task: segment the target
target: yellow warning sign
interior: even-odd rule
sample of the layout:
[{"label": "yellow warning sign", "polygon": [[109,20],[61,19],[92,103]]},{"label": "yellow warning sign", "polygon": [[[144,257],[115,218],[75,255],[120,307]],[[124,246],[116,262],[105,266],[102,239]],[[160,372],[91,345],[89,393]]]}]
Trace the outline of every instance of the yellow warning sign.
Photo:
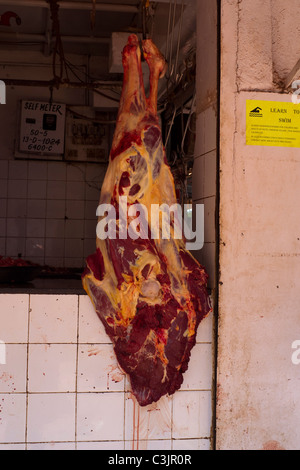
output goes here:
[{"label": "yellow warning sign", "polygon": [[292,147],[300,147],[300,105],[287,102],[252,100],[247,100],[246,105],[246,145]]}]

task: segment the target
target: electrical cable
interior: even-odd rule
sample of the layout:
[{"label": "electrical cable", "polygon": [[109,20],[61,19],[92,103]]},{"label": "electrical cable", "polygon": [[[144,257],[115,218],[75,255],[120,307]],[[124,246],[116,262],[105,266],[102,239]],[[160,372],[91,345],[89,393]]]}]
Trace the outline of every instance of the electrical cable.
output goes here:
[{"label": "electrical cable", "polygon": [[178,63],[179,54],[181,38],[182,30],[183,16],[184,4],[184,0],[182,0],[181,9],[180,21],[179,30],[177,41],[177,47],[175,63],[174,71],[175,77],[175,84],[176,82],[176,78]]},{"label": "electrical cable", "polygon": [[[66,65],[77,79],[79,82],[83,84],[92,86],[94,92],[106,98],[116,102],[119,103],[120,98],[115,98],[107,94],[93,88],[93,83],[89,83],[84,80],[82,80],[78,74],[73,70],[73,66],[68,60],[64,58],[65,63]],[[88,79],[89,77],[89,75],[85,72],[83,72]],[[118,93],[114,91],[116,90],[109,90],[115,93]]]},{"label": "electrical cable", "polygon": [[[60,32],[59,11],[59,5],[58,0],[47,0],[50,6],[51,17],[52,23],[52,32],[55,37],[55,41],[54,45],[52,66],[53,70],[53,81],[58,89],[63,80],[64,70],[66,74],[66,80],[69,81],[66,63],[64,59],[64,52],[63,45]],[[57,54],[60,58],[59,63],[59,72],[57,75]]]},{"label": "electrical cable", "polygon": [[190,122],[193,111],[194,105],[196,98],[196,92],[195,90],[194,95],[191,104],[190,112],[188,118],[183,135],[182,141],[181,144],[181,154],[184,158],[186,155],[184,151],[184,145],[186,137],[187,131],[189,127]]},{"label": "electrical cable", "polygon": [[107,121],[105,120],[100,120],[96,118],[89,117],[75,111],[72,108],[68,107],[67,107],[68,112],[69,112],[76,117],[80,119],[82,119],[104,125],[107,124],[116,124],[116,120]]}]

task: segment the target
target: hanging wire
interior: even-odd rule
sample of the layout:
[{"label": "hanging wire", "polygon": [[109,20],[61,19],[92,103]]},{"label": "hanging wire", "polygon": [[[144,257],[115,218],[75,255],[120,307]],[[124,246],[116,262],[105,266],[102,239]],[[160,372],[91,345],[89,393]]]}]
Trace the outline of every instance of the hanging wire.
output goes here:
[{"label": "hanging wire", "polygon": [[[169,35],[168,33],[168,42],[170,39],[170,44],[168,54],[166,57],[169,65],[169,74],[168,78],[172,78],[171,77],[173,73],[172,54],[173,50],[172,52],[173,39],[175,26],[176,10],[177,0],[174,0],[173,12],[172,23],[171,34]],[[170,11],[172,6],[173,0],[170,0]],[[169,54],[169,58],[168,56]]]},{"label": "hanging wire", "polygon": [[167,146],[171,132],[173,125],[176,115],[177,109],[175,103],[174,106],[174,110],[171,121],[166,139],[165,146]]},{"label": "hanging wire", "polygon": [[195,89],[191,104],[190,112],[188,118],[183,135],[182,141],[181,144],[181,154],[183,158],[187,156],[184,151],[184,146],[187,133],[187,132],[189,128],[190,122],[192,115],[196,98],[196,91]]},{"label": "hanging wire", "polygon": [[[51,17],[52,23],[52,32],[55,37],[55,41],[53,53],[53,60],[52,64],[53,72],[53,81],[58,89],[63,80],[64,70],[66,74],[67,81],[69,81],[67,68],[65,60],[64,53],[63,45],[60,32],[59,11],[59,7],[58,0],[47,0],[50,6]],[[59,71],[57,75],[57,56],[59,56]]]},{"label": "hanging wire", "polygon": [[176,81],[176,77],[178,65],[179,52],[180,48],[181,40],[182,27],[183,19],[184,1],[185,0],[182,0],[181,9],[180,20],[179,31],[177,41],[177,47],[175,63],[174,71],[175,77],[175,83]]},{"label": "hanging wire", "polygon": [[166,40],[165,57],[168,65],[168,69],[165,75],[166,83],[166,93],[164,89],[158,96],[158,101],[163,108],[164,103],[160,101],[163,96],[166,95],[164,101],[169,101],[170,97],[170,88],[176,86],[182,78],[184,73],[182,70],[178,75],[177,71],[179,63],[179,55],[181,43],[182,33],[183,18],[184,6],[184,0],[181,0],[181,9],[179,18],[179,22],[177,38],[176,51],[175,58],[173,52],[173,46],[172,48],[175,32],[175,28],[177,12],[177,0],[169,0],[168,26]]},{"label": "hanging wire", "polygon": [[170,34],[171,16],[171,8],[172,0],[170,0],[169,7],[168,25],[166,41],[166,47],[165,56],[166,60],[168,60],[169,50],[169,42]]},{"label": "hanging wire", "polygon": [[147,18],[149,15],[149,11],[150,1],[148,0],[144,0],[142,6],[142,34],[143,40],[147,39],[148,34],[147,25]]},{"label": "hanging wire", "polygon": [[[93,90],[93,92],[113,101],[117,103],[119,103],[120,99],[120,93],[112,89],[108,90],[111,92],[115,93],[118,97],[114,97],[107,94],[94,88],[93,89],[93,84],[92,81],[97,79],[93,79],[87,72],[83,72],[80,68],[80,67],[73,64],[68,60],[64,57],[64,61],[66,68],[70,70],[70,71],[79,82],[88,87],[90,84],[90,86]],[[78,70],[85,75],[85,80],[82,79],[77,72],[75,72],[76,68]]]}]

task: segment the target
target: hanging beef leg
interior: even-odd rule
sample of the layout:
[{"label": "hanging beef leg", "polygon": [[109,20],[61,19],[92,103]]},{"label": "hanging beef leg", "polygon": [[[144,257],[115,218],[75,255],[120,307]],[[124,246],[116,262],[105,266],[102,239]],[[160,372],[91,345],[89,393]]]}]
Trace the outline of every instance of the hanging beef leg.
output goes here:
[{"label": "hanging beef leg", "polygon": [[[157,113],[157,97],[158,81],[165,71],[165,60],[150,39],[142,42],[144,56],[150,71],[150,95],[146,97],[144,88],[141,64],[141,55],[138,38],[131,34],[123,51],[124,82],[115,132],[107,171],[101,192],[100,204],[108,203],[117,209],[116,238],[96,238],[96,252],[87,258],[85,271],[82,276],[83,284],[106,331],[113,343],[116,356],[121,367],[129,375],[132,391],[141,406],[157,401],[161,396],[174,393],[182,384],[183,374],[187,369],[191,351],[195,343],[196,334],[199,323],[210,311],[209,301],[206,288],[207,278],[205,271],[185,248],[184,241],[174,236],[174,223],[170,228],[170,239],[150,236],[154,221],[150,219],[141,229],[140,236],[136,238],[122,236],[124,226],[120,212],[120,195],[127,198],[127,211],[133,204],[142,204],[151,215],[151,205],[165,203],[170,206],[176,202],[176,198],[173,178],[166,160]],[[126,230],[134,218],[127,213]],[[160,218],[157,230],[161,235],[163,222]]]}]

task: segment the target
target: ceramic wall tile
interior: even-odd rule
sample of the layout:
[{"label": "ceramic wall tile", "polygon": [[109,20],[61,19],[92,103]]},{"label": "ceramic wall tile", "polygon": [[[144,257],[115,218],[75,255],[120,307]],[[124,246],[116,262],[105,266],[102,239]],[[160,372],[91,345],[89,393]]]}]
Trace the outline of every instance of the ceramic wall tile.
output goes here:
[{"label": "ceramic wall tile", "polygon": [[75,441],[75,394],[71,393],[40,393],[28,395],[28,407],[27,430],[27,438],[29,442]]},{"label": "ceramic wall tile", "polygon": [[180,390],[210,390],[212,386],[212,344],[196,344],[192,350],[188,369],[185,373],[183,383]]},{"label": "ceramic wall tile", "polygon": [[[81,270],[83,270],[84,264],[83,259],[81,258],[64,258],[64,267],[67,268],[77,268]],[[61,264],[60,265],[61,267]]]},{"label": "ceramic wall tile", "polygon": [[48,162],[47,166],[48,176],[48,180],[59,181],[65,181],[66,179],[66,165],[62,164],[60,163],[62,162],[57,162],[51,161],[53,162]]},{"label": "ceramic wall tile", "polygon": [[66,186],[64,181],[60,181],[54,180],[56,181],[48,181],[47,184],[47,199],[52,200],[60,200],[65,199],[66,193]]},{"label": "ceramic wall tile", "polygon": [[40,237],[44,237],[45,235],[45,220],[43,219],[27,219],[26,224],[26,236],[27,238]]},{"label": "ceramic wall tile", "polygon": [[[202,320],[198,328],[197,332],[196,341],[197,343],[204,342],[210,343],[213,339],[213,311],[211,311],[207,317]],[[212,300],[210,297],[211,306],[213,309],[213,305]]]},{"label": "ceramic wall tile", "polygon": [[46,218],[49,219],[64,219],[65,217],[66,206],[65,199],[60,199],[62,200],[48,200],[47,203]]},{"label": "ceramic wall tile", "polygon": [[171,438],[171,428],[172,426],[171,421],[172,397],[165,396],[160,399],[159,402],[143,407],[138,406],[136,399],[132,395],[131,393],[126,393],[125,412],[125,439],[133,441],[139,439],[143,440],[154,439],[167,439]]},{"label": "ceramic wall tile", "polygon": [[15,444],[11,443],[7,444],[1,444],[0,442],[0,451],[4,451],[6,450],[13,451],[26,450],[26,444]]},{"label": "ceramic wall tile", "polygon": [[45,219],[46,213],[46,200],[38,199],[28,199],[27,204],[27,218],[38,219]]},{"label": "ceramic wall tile", "polygon": [[[143,440],[139,439],[138,441],[125,441],[125,450],[136,450],[140,451],[151,450],[171,450],[172,448],[172,441],[167,439],[163,440],[164,439],[158,440]],[[156,462],[159,463],[159,457],[157,456]]]},{"label": "ceramic wall tile", "polygon": [[217,169],[217,154],[215,149],[204,155],[204,166],[205,170],[204,183],[204,197],[209,197],[214,196],[216,195]]},{"label": "ceramic wall tile", "polygon": [[1,218],[5,218],[7,215],[7,199],[5,198],[1,198],[0,201],[0,216]]},{"label": "ceramic wall tile", "polygon": [[124,441],[99,441],[95,442],[78,442],[77,445],[77,450],[124,450]]},{"label": "ceramic wall tile", "polygon": [[16,394],[11,393],[7,394],[0,394],[0,443],[20,443],[25,442],[26,420],[26,394]]},{"label": "ceramic wall tile", "polygon": [[205,122],[205,147],[204,149],[205,153],[209,152],[215,149],[217,144],[217,119],[216,112],[213,106],[209,107],[205,112],[204,110],[205,118],[204,116]]},{"label": "ceramic wall tile", "polygon": [[96,201],[85,201],[85,219],[92,219],[96,221],[97,220],[96,215],[98,204]]},{"label": "ceramic wall tile", "polygon": [[0,393],[22,393],[26,392],[27,366],[27,344],[4,344],[5,350],[5,364],[0,363]]},{"label": "ceramic wall tile", "polygon": [[211,391],[180,391],[175,393],[173,401],[173,437],[176,439],[182,438],[206,438],[210,436],[211,420]]},{"label": "ceramic wall tile", "polygon": [[7,218],[6,221],[6,233],[7,237],[21,237],[21,238],[26,236],[26,219],[24,218]]},{"label": "ceramic wall tile", "polygon": [[1,160],[0,163],[0,179],[2,180],[6,180],[8,177],[8,167],[9,161],[7,160]]},{"label": "ceramic wall tile", "polygon": [[202,113],[197,114],[196,127],[196,132],[195,151],[195,156],[196,158],[201,155],[205,154],[205,112],[200,112]]},{"label": "ceramic wall tile", "polygon": [[111,341],[106,333],[103,325],[96,313],[93,305],[88,295],[79,295],[79,343],[111,343]]},{"label": "ceramic wall tile", "polygon": [[[93,238],[87,239],[84,240],[84,246],[83,255],[85,258],[87,257],[96,251],[96,240],[94,236]],[[94,227],[95,233],[96,231],[96,225],[97,225],[96,221],[93,220]]]},{"label": "ceramic wall tile", "polygon": [[27,450],[47,451],[51,451],[51,450],[55,451],[59,451],[72,450],[72,451],[76,450],[76,443],[74,442],[46,442],[44,443],[39,443],[33,444],[35,443],[29,444],[27,446]]},{"label": "ceramic wall tile", "polygon": [[27,197],[27,180],[18,180],[13,179],[8,181],[8,187],[7,194],[9,198],[13,198],[24,199]]},{"label": "ceramic wall tile", "polygon": [[210,439],[181,439],[177,440],[173,440],[173,450],[210,450],[211,445],[210,443]]},{"label": "ceramic wall tile", "polygon": [[28,392],[75,392],[76,382],[76,368],[77,348],[75,344],[30,344],[28,356]]},{"label": "ceramic wall tile", "polygon": [[25,256],[26,242],[26,238],[17,238],[13,237],[15,238],[6,238],[6,256],[14,258],[24,257]]},{"label": "ceramic wall tile", "polygon": [[87,182],[85,186],[85,200],[94,201],[98,202],[100,198],[100,195],[101,189],[100,185],[95,185],[95,183],[91,183]]},{"label": "ceramic wall tile", "polygon": [[86,165],[82,164],[72,163],[70,164],[68,164],[66,169],[67,171],[67,181],[84,181],[85,179],[85,169]]},{"label": "ceramic wall tile", "polygon": [[193,200],[196,201],[204,197],[204,176],[205,172],[204,161],[205,161],[204,156],[198,156],[194,161],[192,179],[193,183],[192,184]]},{"label": "ceramic wall tile", "polygon": [[65,236],[67,239],[67,243],[71,239],[76,239],[81,238],[81,240],[84,236],[84,221],[73,219],[75,220],[69,219],[65,221]]},{"label": "ceramic wall tile", "polygon": [[[0,198],[7,198],[8,185],[8,181],[3,179],[2,180],[0,175]],[[1,160],[0,163],[1,165]]]},{"label": "ceramic wall tile", "polygon": [[85,206],[85,202],[84,201],[72,200],[67,200],[66,203],[66,217],[69,219],[84,219]]},{"label": "ceramic wall tile", "polygon": [[94,220],[85,220],[84,229],[84,235],[85,239],[93,239],[95,244],[96,231],[96,227],[97,225]]},{"label": "ceramic wall tile", "polygon": [[85,183],[82,181],[67,181],[66,194],[66,198],[70,200],[80,200],[80,201],[84,200],[85,194]]},{"label": "ceramic wall tile", "polygon": [[50,219],[46,220],[46,237],[49,238],[64,238],[65,234],[65,220],[63,219]]},{"label": "ceramic wall tile", "polygon": [[26,217],[27,213],[26,203],[26,199],[23,199],[11,198],[7,200],[7,217],[11,218]]},{"label": "ceramic wall tile", "polygon": [[9,163],[9,169],[8,167],[9,175],[8,173],[9,179],[20,179],[27,180],[28,165],[28,161],[24,161],[10,160]]},{"label": "ceramic wall tile", "polygon": [[74,295],[32,295],[30,299],[30,318],[29,339],[31,343],[77,343],[77,326],[78,304],[78,296]]},{"label": "ceramic wall tile", "polygon": [[44,181],[40,180],[28,180],[28,188],[27,197],[30,199],[44,199],[46,198],[47,190],[47,186]]},{"label": "ceramic wall tile", "polygon": [[[6,218],[0,218],[0,237],[5,237],[6,235],[6,222],[7,222]],[[4,253],[3,251],[2,253]]]},{"label": "ceramic wall tile", "polygon": [[1,198],[0,201],[0,216],[1,218],[5,218],[7,215],[7,199],[5,198]]},{"label": "ceramic wall tile", "polygon": [[111,392],[109,393],[79,393],[77,397],[77,438],[79,441],[104,440],[123,440],[124,418],[124,394],[119,392]]},{"label": "ceramic wall tile", "polygon": [[48,257],[59,257],[62,259],[64,258],[64,254],[65,240],[62,238],[46,238],[45,245],[45,255]]},{"label": "ceramic wall tile", "polygon": [[45,242],[44,238],[40,237],[38,238],[26,238],[26,244],[25,253],[26,259],[29,259],[37,257],[43,257],[45,253]]},{"label": "ceramic wall tile", "polygon": [[78,392],[119,391],[124,391],[125,376],[118,365],[113,349],[112,344],[84,344],[79,346],[78,355],[78,371],[77,388]]},{"label": "ceramic wall tile", "polygon": [[50,257],[46,256],[45,259],[44,263],[48,266],[60,268],[65,267],[61,265],[65,263],[62,262],[62,258],[54,257]]},{"label": "ceramic wall tile", "polygon": [[1,327],[0,334],[0,340],[6,343],[26,343],[28,340],[28,322],[29,300],[29,295],[25,294],[2,294],[1,297],[0,322]]},{"label": "ceramic wall tile", "polygon": [[47,180],[47,162],[29,161],[28,164],[28,179],[39,180]]},{"label": "ceramic wall tile", "polygon": [[[65,257],[69,258],[72,257],[83,257],[83,246],[84,244],[83,239],[79,238],[75,238],[71,239],[65,239],[65,250],[64,248]],[[83,229],[83,225],[82,223],[82,227]]]}]

